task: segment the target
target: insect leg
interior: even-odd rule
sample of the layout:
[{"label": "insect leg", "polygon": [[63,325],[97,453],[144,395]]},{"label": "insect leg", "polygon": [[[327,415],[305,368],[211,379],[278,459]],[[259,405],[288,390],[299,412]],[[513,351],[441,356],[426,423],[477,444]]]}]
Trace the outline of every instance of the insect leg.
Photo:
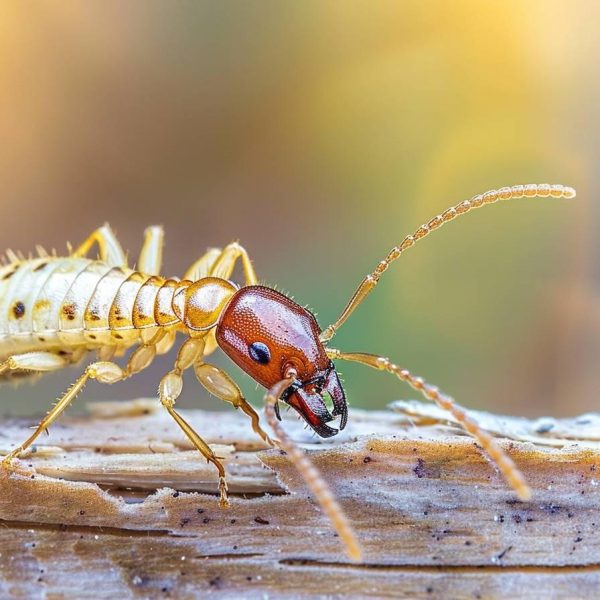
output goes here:
[{"label": "insect leg", "polygon": [[[34,443],[38,436],[50,426],[74,399],[83,388],[89,379],[94,379],[102,383],[114,383],[124,378],[125,374],[118,364],[110,362],[95,362],[86,367],[85,371],[63,395],[41,421],[31,436],[22,444],[5,457],[2,462],[3,466],[8,466],[12,460],[18,456]],[[38,370],[48,370],[48,368],[42,368],[34,369],[33,365],[26,361],[24,361],[21,366],[15,368],[24,368]],[[44,354],[42,353],[31,353],[34,354]]]},{"label": "insect leg", "polygon": [[248,403],[239,387],[226,372],[215,366],[199,360],[194,364],[194,368],[196,376],[199,381],[208,392],[223,401],[231,403],[237,409],[241,409],[251,420],[253,429],[268,445],[273,445],[273,442],[260,426],[259,416],[253,407]]},{"label": "insect leg", "polygon": [[202,354],[205,341],[201,338],[190,338],[180,347],[174,369],[163,377],[159,385],[160,402],[167,410],[197,450],[206,458],[208,462],[212,462],[218,471],[219,481],[220,503],[221,507],[229,507],[227,492],[226,474],[223,465],[210,447],[196,432],[192,427],[175,409],[175,402],[181,393],[183,386],[182,372],[193,364]]},{"label": "insect leg", "polygon": [[[241,257],[244,271],[246,285],[255,285],[258,279],[252,265],[247,252],[240,244],[234,242],[225,247],[224,249],[212,248],[192,265],[184,275],[184,279],[195,281],[203,277],[212,276],[228,279],[232,274],[237,260]],[[206,343],[204,354],[206,356],[210,355],[218,346],[215,336],[216,330],[212,329],[206,338]]]},{"label": "insect leg", "polygon": [[150,329],[146,329],[142,330],[142,342],[132,353],[127,363],[124,373],[124,377],[129,377],[148,367],[154,359],[157,353],[157,346],[167,335],[167,331],[162,328],[157,331]]},{"label": "insect leg", "polygon": [[164,337],[156,343],[156,355],[162,355],[168,353],[171,349],[175,342],[177,333],[175,329],[172,331],[168,331]]},{"label": "insect leg", "polygon": [[450,397],[440,392],[438,388],[427,383],[421,378],[413,375],[408,371],[391,362],[388,358],[366,353],[347,353],[328,348],[327,353],[332,360],[345,360],[357,362],[375,369],[387,371],[407,383],[429,400],[434,401],[437,405],[451,413],[464,429],[476,439],[499,469],[508,483],[515,491],[521,500],[528,500],[531,496],[531,491],[523,476],[512,460],[498,444],[494,438],[480,427],[477,422],[467,415],[463,408]]},{"label": "insect leg", "polygon": [[227,279],[232,275],[237,260],[241,258],[246,285],[254,285],[259,282],[247,252],[243,246],[236,242],[228,244],[224,249],[215,248],[211,248],[190,267],[185,273],[184,278],[194,281],[207,276],[212,276]]},{"label": "insect leg", "polygon": [[42,372],[57,370],[67,366],[70,362],[67,358],[54,353],[40,351],[42,352],[33,352],[15,355],[10,357],[5,361],[0,364],[0,374],[4,373],[11,370],[28,370]]},{"label": "insect leg", "polygon": [[143,243],[137,267],[140,272],[150,275],[160,275],[162,264],[162,258],[164,242],[164,232],[162,226],[150,226],[145,230]]},{"label": "insect leg", "polygon": [[574,198],[576,194],[575,189],[561,185],[536,184],[505,187],[475,196],[448,209],[414,231],[412,235],[406,236],[399,245],[392,248],[388,254],[376,267],[373,272],[366,276],[355,291],[344,309],[336,321],[323,330],[320,336],[321,342],[325,343],[331,340],[337,331],[354,311],[366,298],[375,287],[383,274],[394,261],[400,257],[403,252],[414,245],[421,239],[451,220],[474,209],[503,200],[540,197],[563,198]]},{"label": "insect leg", "polygon": [[209,276],[213,265],[222,252],[222,249],[218,248],[211,248],[190,266],[185,273],[183,279],[185,280],[196,281],[202,278]]},{"label": "insect leg", "polygon": [[112,267],[127,267],[127,261],[126,256],[114,233],[108,224],[106,224],[96,230],[75,250],[71,254],[72,257],[77,258],[85,257],[89,252],[95,243],[98,245],[100,259]]},{"label": "insect leg", "polygon": [[259,282],[247,252],[243,246],[236,242],[227,245],[223,250],[213,265],[210,272],[211,276],[229,279],[232,274],[238,259],[241,259],[244,275],[246,285],[255,285]]}]

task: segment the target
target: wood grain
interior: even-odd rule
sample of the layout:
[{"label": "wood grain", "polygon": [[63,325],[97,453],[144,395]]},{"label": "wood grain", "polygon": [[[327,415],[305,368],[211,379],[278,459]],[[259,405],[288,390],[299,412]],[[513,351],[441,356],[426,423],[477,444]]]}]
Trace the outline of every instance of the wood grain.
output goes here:
[{"label": "wood grain", "polygon": [[[365,549],[365,564],[348,564],[336,537],[282,452],[266,449],[243,416],[233,412],[183,412],[226,461],[233,506],[227,510],[218,509],[215,471],[192,451],[166,413],[157,409],[155,401],[92,404],[90,417],[61,419],[35,451],[18,462],[13,473],[0,472],[0,517],[3,527],[0,539],[0,596],[15,598],[201,598],[205,596],[231,598],[354,596],[424,598],[572,598],[594,596],[600,582],[600,432],[598,415],[585,415],[578,420],[528,423],[520,419],[478,415],[487,428],[504,432],[503,445],[526,475],[535,493],[532,502],[519,502],[473,441],[424,403],[396,404],[394,412],[353,411],[346,432],[327,443],[310,437],[292,418],[285,425],[305,446],[347,512]],[[0,421],[0,452],[4,453],[25,437],[31,423],[20,420]]]}]

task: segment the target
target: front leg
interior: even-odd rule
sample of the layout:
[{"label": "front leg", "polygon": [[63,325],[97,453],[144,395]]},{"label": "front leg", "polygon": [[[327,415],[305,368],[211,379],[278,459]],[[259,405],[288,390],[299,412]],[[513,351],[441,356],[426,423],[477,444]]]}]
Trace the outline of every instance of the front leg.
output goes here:
[{"label": "front leg", "polygon": [[255,410],[247,401],[238,386],[225,371],[211,364],[206,363],[201,359],[194,364],[195,374],[199,381],[208,392],[220,399],[231,404],[237,409],[241,409],[246,415],[250,417],[253,429],[268,445],[273,446],[273,442],[260,426],[259,416]]},{"label": "front leg", "polygon": [[209,276],[229,279],[234,271],[237,260],[241,259],[244,273],[245,285],[256,285],[258,280],[246,249],[237,242],[233,242],[221,250],[217,248],[210,249],[186,271],[184,278],[193,281]]},{"label": "front leg", "polygon": [[[246,249],[237,242],[233,242],[222,249],[216,248],[211,248],[201,257],[186,271],[184,278],[193,281],[209,276],[229,279],[233,272],[238,259],[241,259],[244,275],[245,285],[255,285],[259,282]],[[214,352],[218,346],[215,336],[215,329],[212,329],[205,338],[206,343],[203,356],[207,356]]]}]

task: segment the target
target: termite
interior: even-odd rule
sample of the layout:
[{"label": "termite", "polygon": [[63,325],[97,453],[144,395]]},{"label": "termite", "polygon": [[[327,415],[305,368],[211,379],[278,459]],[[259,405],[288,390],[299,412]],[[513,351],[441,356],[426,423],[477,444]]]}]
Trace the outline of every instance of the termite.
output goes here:
[{"label": "termite", "polygon": [[[512,460],[488,433],[481,429],[452,398],[384,357],[360,352],[344,352],[327,345],[357,307],[368,297],[392,262],[434,230],[468,211],[502,200],[539,197],[574,198],[576,190],[560,185],[536,184],[507,187],[483,193],[446,210],[401,240],[359,285],[336,322],[321,330],[313,314],[276,290],[260,285],[246,250],[237,243],[205,252],[185,273],[183,279],[160,277],[164,231],[156,226],[147,229],[136,270],[128,267],[125,254],[108,224],[99,228],[66,257],[51,256],[38,247],[38,258],[26,258],[7,251],[8,262],[0,270],[0,376],[6,379],[14,375],[49,372],[79,362],[88,351],[97,351],[97,360],[89,365],[41,421],[31,436],[2,460],[6,469],[52,424],[91,379],[109,384],[124,380],[148,367],[155,356],[169,352],[179,331],[187,337],[177,352],[174,368],[158,384],[160,401],[194,446],[218,470],[220,505],[228,506],[226,475],[221,461],[174,406],[182,390],[182,371],[192,367],[200,383],[212,394],[248,414],[254,431],[268,444],[274,444],[261,427],[257,413],[228,374],[205,360],[219,346],[237,365],[268,390],[265,396],[266,417],[281,446],[301,473],[340,536],[351,559],[360,560],[362,551],[349,522],[318,471],[280,426],[279,402],[291,405],[318,435],[329,438],[345,427],[348,416],[348,404],[333,360],[353,361],[394,375],[446,410],[479,442],[521,500],[530,499],[530,489]],[[230,280],[238,259],[243,267],[244,283],[240,287]],[[123,368],[111,360],[137,345]],[[87,257],[95,244],[100,255],[97,260]],[[325,393],[331,399],[332,411],[324,402]],[[330,425],[337,417],[338,427]]]}]

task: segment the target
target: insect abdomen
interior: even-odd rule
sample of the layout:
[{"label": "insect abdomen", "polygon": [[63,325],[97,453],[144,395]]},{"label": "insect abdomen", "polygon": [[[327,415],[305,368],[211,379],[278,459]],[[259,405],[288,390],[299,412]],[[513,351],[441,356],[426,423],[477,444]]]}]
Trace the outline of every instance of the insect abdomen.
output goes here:
[{"label": "insect abdomen", "polygon": [[34,350],[42,347],[60,345],[58,337],[60,305],[71,284],[90,261],[83,259],[57,258],[44,257],[36,259],[16,261],[0,269],[0,354],[5,355],[8,350],[16,352]]},{"label": "insect abdomen", "polygon": [[138,272],[132,272],[119,288],[110,307],[108,319],[110,329],[117,331],[174,325],[180,322],[171,307],[174,290],[180,285],[178,280],[171,279],[167,280],[156,276],[149,277]]},{"label": "insect abdomen", "polygon": [[147,275],[121,267],[111,267],[102,262],[79,258],[55,258],[46,257],[15,262],[0,269],[0,358],[11,353],[53,348],[93,347],[107,345],[129,346],[139,340],[139,329],[175,325],[178,320],[171,307],[173,294],[181,284],[177,281]]}]

